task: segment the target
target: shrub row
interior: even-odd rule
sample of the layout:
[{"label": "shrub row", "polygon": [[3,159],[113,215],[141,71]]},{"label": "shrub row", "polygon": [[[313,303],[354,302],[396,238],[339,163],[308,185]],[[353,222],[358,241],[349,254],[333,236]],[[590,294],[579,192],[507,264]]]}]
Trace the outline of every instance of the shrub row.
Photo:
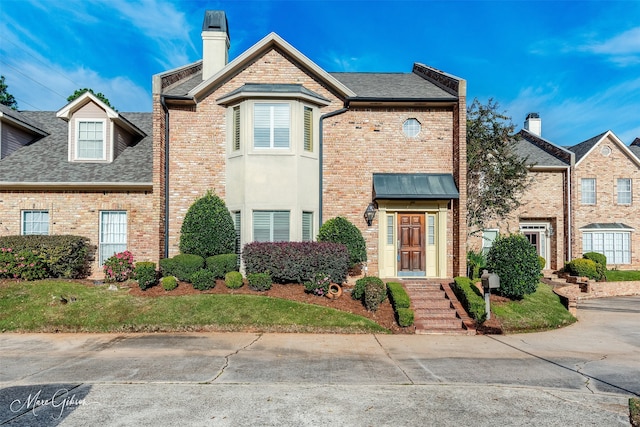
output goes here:
[{"label": "shrub row", "polygon": [[452,288],[460,302],[464,307],[468,314],[478,322],[482,324],[486,319],[485,301],[480,291],[470,279],[465,277],[455,277]]},{"label": "shrub row", "polygon": [[203,290],[212,289],[215,285],[217,279],[225,278],[225,275],[230,272],[237,272],[237,258],[235,254],[223,254],[211,256],[205,259],[199,255],[187,254],[180,254],[173,257],[160,260],[161,276],[174,276],[178,280],[191,283],[195,289]]},{"label": "shrub row", "polygon": [[387,282],[387,288],[389,299],[395,312],[398,324],[402,327],[407,327],[413,325],[414,321],[414,313],[410,306],[411,301],[409,296],[401,284],[396,282]]},{"label": "shrub row", "polygon": [[385,283],[380,278],[372,276],[368,276],[357,280],[351,294],[353,299],[361,300],[365,306],[369,311],[377,311],[379,305],[387,298],[387,291]]},{"label": "shrub row", "polygon": [[91,257],[95,251],[95,247],[91,245],[89,239],[81,236],[63,235],[31,235],[21,236],[0,236],[0,248],[10,248],[15,252],[29,251],[38,257],[44,265],[46,275],[43,277],[55,277],[75,279],[87,277],[90,273]]},{"label": "shrub row", "polygon": [[252,242],[243,247],[243,259],[247,275],[254,273],[260,273],[269,272],[274,282],[281,283],[302,283],[312,280],[318,272],[323,272],[330,276],[332,283],[342,284],[346,280],[349,264],[349,254],[345,245],[336,243],[320,242]]}]

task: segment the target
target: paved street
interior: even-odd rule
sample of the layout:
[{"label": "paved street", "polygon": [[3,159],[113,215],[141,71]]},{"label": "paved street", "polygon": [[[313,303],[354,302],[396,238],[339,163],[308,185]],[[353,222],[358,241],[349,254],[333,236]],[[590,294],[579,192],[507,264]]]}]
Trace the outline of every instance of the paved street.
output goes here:
[{"label": "paved street", "polygon": [[379,426],[390,425],[548,425],[553,426],[596,425],[601,426],[628,425],[628,397],[640,395],[640,296],[591,300],[579,305],[579,323],[564,329],[542,333],[503,336],[259,334],[255,333],[108,334],[0,334],[0,425],[22,426],[151,425],[157,426],[212,425],[285,425]]}]

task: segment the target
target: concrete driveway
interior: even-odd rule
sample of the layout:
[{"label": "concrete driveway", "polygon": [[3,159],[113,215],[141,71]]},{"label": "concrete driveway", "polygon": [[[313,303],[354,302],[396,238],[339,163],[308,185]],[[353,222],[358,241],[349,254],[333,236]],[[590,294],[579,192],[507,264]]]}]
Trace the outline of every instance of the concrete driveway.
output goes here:
[{"label": "concrete driveway", "polygon": [[367,426],[432,425],[445,426],[501,424],[519,426],[628,425],[628,397],[640,395],[640,296],[592,300],[579,304],[579,322],[569,327],[551,332],[504,336],[255,334],[251,333],[109,334],[1,334],[0,344],[0,425],[22,426],[43,425],[84,426],[88,425],[221,426],[256,425],[291,426],[308,425]]}]

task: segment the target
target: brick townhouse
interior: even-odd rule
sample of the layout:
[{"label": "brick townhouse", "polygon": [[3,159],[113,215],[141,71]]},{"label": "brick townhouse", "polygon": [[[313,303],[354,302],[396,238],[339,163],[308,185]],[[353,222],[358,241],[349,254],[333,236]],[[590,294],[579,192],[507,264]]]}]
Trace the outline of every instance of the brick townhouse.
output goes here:
[{"label": "brick townhouse", "polygon": [[609,268],[630,269],[640,269],[640,157],[640,139],[636,139],[630,146],[626,146],[611,130],[570,147],[561,147],[541,137],[541,119],[537,113],[528,114],[523,129],[518,133],[517,152],[530,160],[530,171],[533,181],[529,189],[522,195],[520,208],[505,218],[493,222],[475,237],[469,239],[469,248],[488,250],[498,233],[522,232],[546,261],[545,269],[556,270],[562,267],[566,261],[581,257],[583,253],[595,251],[606,255]]},{"label": "brick townhouse", "polygon": [[[417,62],[408,73],[328,73],[273,32],[229,62],[230,33],[224,11],[206,11],[202,30],[203,60],[153,76],[153,113],[119,114],[88,93],[55,113],[2,112],[2,158],[0,162],[0,235],[39,232],[87,235],[100,249],[94,271],[110,250],[130,249],[138,260],[155,260],[177,254],[181,223],[190,205],[210,189],[225,200],[235,222],[240,245],[254,241],[313,241],[323,221],[341,215],[360,228],[367,244],[368,273],[385,277],[451,278],[466,272],[466,81]],[[374,216],[366,221],[365,211]]]}]

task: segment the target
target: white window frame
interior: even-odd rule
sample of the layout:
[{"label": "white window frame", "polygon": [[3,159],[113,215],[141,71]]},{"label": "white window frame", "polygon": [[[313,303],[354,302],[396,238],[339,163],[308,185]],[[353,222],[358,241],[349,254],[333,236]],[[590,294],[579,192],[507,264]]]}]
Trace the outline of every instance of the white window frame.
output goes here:
[{"label": "white window frame", "polygon": [[582,231],[582,253],[595,252],[600,253],[606,256],[608,265],[631,264],[631,231],[625,230],[599,230],[595,231]]},{"label": "white window frame", "polygon": [[[581,204],[586,205],[597,205],[597,183],[596,178],[581,178]],[[587,183],[592,184],[592,188],[587,188]]]},{"label": "white window frame", "polygon": [[[87,161],[107,161],[107,123],[106,119],[92,119],[85,118],[81,119],[75,119],[75,132],[74,155],[74,160]],[[80,157],[80,130],[81,124],[85,123],[101,123],[102,127],[102,157]]]},{"label": "white window frame", "polygon": [[[486,229],[484,230],[483,230],[481,238],[482,238],[482,246],[481,250],[484,255],[486,256],[493,244],[499,235],[499,229]],[[487,233],[496,234],[492,237],[486,236]]]},{"label": "white window frame", "polygon": [[622,205],[632,205],[632,178],[618,178],[616,183],[617,193],[617,204]]},{"label": "white window frame", "polygon": [[403,123],[403,132],[406,137],[410,138],[414,138],[418,136],[421,132],[422,128],[420,121],[415,118],[407,118]]},{"label": "white window frame", "polygon": [[[32,210],[23,210],[21,217],[21,235],[49,235],[49,225],[50,219],[48,210],[41,210],[36,209]],[[31,219],[27,217],[33,215],[36,217]],[[42,218],[46,213],[46,221]],[[34,230],[34,225],[36,226],[37,230]],[[29,226],[30,230],[27,230],[27,226]],[[43,227],[47,229],[42,230]]]},{"label": "white window frame", "polygon": [[261,242],[286,242],[290,241],[290,211],[286,210],[254,210],[253,215],[252,227],[253,229],[253,240]]},{"label": "white window frame", "polygon": [[[256,150],[263,150],[267,149],[278,150],[289,150],[291,146],[292,127],[291,123],[292,111],[292,105],[288,102],[257,102],[253,104],[253,121],[252,125],[253,133],[253,148]],[[265,127],[257,128],[258,121],[258,109],[269,107],[268,119],[269,123],[269,138],[268,145],[263,144],[258,145],[257,129],[268,129]],[[277,129],[284,129],[282,126],[286,120],[287,126],[286,146],[278,141]],[[282,116],[278,116],[277,112],[283,113],[285,109],[282,107],[286,107],[286,117]]]},{"label": "white window frame", "polygon": [[313,212],[309,211],[302,211],[302,224],[301,241],[313,241]]},{"label": "white window frame", "polygon": [[102,266],[105,260],[113,255],[127,250],[128,222],[128,215],[127,211],[117,210],[103,210],[99,212],[99,265]]}]

